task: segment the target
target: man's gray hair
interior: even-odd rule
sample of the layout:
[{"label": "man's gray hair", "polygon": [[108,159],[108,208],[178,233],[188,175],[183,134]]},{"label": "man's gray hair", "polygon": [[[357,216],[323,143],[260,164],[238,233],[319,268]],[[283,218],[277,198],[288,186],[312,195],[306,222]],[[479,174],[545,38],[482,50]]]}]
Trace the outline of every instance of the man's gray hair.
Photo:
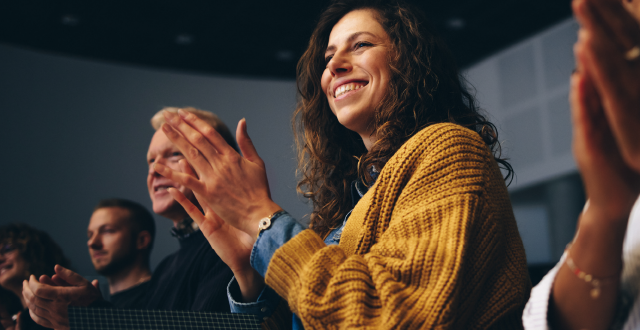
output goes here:
[{"label": "man's gray hair", "polygon": [[185,107],[181,108],[175,107],[165,107],[157,112],[151,119],[151,125],[156,131],[166,122],[162,111],[168,111],[173,113],[177,113],[179,109],[192,113],[202,120],[209,124],[222,136],[229,145],[238,151],[238,147],[234,138],[226,124],[220,120],[218,116],[211,112],[191,107]]}]

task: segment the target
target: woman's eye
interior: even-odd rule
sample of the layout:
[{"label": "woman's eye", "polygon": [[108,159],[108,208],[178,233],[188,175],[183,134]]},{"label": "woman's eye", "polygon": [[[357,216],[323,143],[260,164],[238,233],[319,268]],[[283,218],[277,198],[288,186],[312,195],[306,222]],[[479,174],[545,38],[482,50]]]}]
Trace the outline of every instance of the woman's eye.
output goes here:
[{"label": "woman's eye", "polygon": [[328,55],[325,59],[325,64],[328,64],[333,57],[333,55],[329,56]]},{"label": "woman's eye", "polygon": [[364,47],[371,46],[371,44],[367,42],[360,42],[356,43],[355,47],[356,49]]},{"label": "woman's eye", "polygon": [[148,163],[150,164],[154,163],[155,159],[152,159],[148,160]]},{"label": "woman's eye", "polygon": [[173,151],[172,156],[182,156],[181,152],[174,152]]}]

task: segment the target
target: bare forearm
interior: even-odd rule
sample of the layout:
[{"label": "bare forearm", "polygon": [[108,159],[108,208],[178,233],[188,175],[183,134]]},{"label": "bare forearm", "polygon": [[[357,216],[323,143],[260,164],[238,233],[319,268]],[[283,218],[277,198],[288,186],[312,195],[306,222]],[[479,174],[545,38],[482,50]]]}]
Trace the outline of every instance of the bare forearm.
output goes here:
[{"label": "bare forearm", "polygon": [[572,270],[565,261],[557,275],[552,292],[552,303],[549,312],[549,322],[553,328],[564,329],[607,329],[613,321],[616,306],[620,273],[622,266],[622,245],[626,229],[627,219],[616,219],[609,221],[603,221],[606,215],[597,214],[588,210],[583,214],[580,224],[579,234],[569,250],[569,256],[580,270],[596,279],[601,280],[600,285],[595,286],[592,282],[588,282],[576,274],[576,269]]}]

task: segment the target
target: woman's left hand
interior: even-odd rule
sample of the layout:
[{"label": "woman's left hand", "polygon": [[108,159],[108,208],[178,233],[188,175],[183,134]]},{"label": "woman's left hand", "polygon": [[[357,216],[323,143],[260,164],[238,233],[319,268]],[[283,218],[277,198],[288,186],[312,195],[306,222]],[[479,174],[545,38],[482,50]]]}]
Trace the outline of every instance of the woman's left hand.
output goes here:
[{"label": "woman's left hand", "polygon": [[584,71],[589,73],[601,99],[605,114],[610,125],[621,153],[627,165],[640,173],[640,26],[635,18],[624,8],[621,0],[586,0],[584,1],[574,1],[573,5],[575,14],[581,25],[581,41],[583,45],[580,55],[583,61]]},{"label": "woman's left hand", "polygon": [[166,135],[181,151],[195,171],[196,176],[178,172],[160,164],[154,164],[156,171],[166,177],[194,191],[211,210],[226,222],[256,238],[258,231],[258,224],[261,218],[267,217],[281,208],[271,200],[264,162],[258,155],[246,131],[246,123],[244,119],[239,122],[236,135],[240,149],[244,156],[239,154],[209,125],[191,113],[179,110],[179,116],[165,111],[166,124],[161,127]]},{"label": "woman's left hand", "polygon": [[[234,274],[238,283],[244,302],[255,301],[264,287],[264,280],[260,274],[251,267],[250,258],[255,238],[223,221],[206,203],[200,195],[196,193],[195,196],[201,205],[202,210],[195,205],[181,192],[175,188],[168,188],[169,192],[175,200],[179,202],[188,214],[198,225],[201,231],[218,255],[230,268]],[[181,172],[195,176],[185,159],[179,161]]]}]

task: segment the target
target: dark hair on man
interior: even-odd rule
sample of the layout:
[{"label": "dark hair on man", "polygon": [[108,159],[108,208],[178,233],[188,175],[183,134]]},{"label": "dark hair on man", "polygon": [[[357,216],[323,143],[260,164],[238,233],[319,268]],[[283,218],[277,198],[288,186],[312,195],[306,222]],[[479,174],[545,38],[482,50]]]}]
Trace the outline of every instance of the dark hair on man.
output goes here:
[{"label": "dark hair on man", "polygon": [[154,218],[150,212],[145,207],[138,203],[129,200],[118,198],[103,199],[98,203],[93,211],[103,208],[115,207],[124,209],[129,212],[129,220],[132,225],[132,231],[136,237],[141,231],[147,231],[150,233],[151,239],[149,244],[147,257],[151,252],[155,238],[155,233],[156,231]]},{"label": "dark hair on man", "polygon": [[25,279],[32,275],[38,276],[45,275],[51,276],[55,273],[54,266],[58,264],[66,268],[70,268],[70,262],[64,255],[61,249],[46,232],[34,228],[26,224],[20,223],[13,223],[0,227],[0,245],[9,244],[15,247],[19,251],[20,255],[26,262],[28,274],[25,274]]},{"label": "dark hair on man", "polygon": [[[399,0],[334,0],[321,15],[306,50],[297,64],[297,84],[300,95],[299,102],[293,118],[294,132],[298,149],[298,170],[301,176],[297,189],[314,204],[314,209],[311,218],[311,227],[322,235],[339,225],[352,207],[350,196],[351,182],[359,177],[366,184],[373,182],[369,169],[373,166],[380,170],[398,149],[415,134],[427,126],[439,123],[455,123],[477,132],[494,154],[495,159],[507,172],[506,180],[511,177],[513,170],[509,163],[500,156],[500,145],[496,128],[481,112],[474,97],[469,91],[448,48],[436,34],[423,13],[414,6]],[[377,140],[368,152],[360,136],[341,125],[331,110],[321,83],[321,78],[327,65],[325,54],[330,34],[335,24],[348,13],[360,9],[371,10],[377,20],[390,37],[391,45],[388,60],[391,76],[387,96],[376,106],[372,128]]]}]

